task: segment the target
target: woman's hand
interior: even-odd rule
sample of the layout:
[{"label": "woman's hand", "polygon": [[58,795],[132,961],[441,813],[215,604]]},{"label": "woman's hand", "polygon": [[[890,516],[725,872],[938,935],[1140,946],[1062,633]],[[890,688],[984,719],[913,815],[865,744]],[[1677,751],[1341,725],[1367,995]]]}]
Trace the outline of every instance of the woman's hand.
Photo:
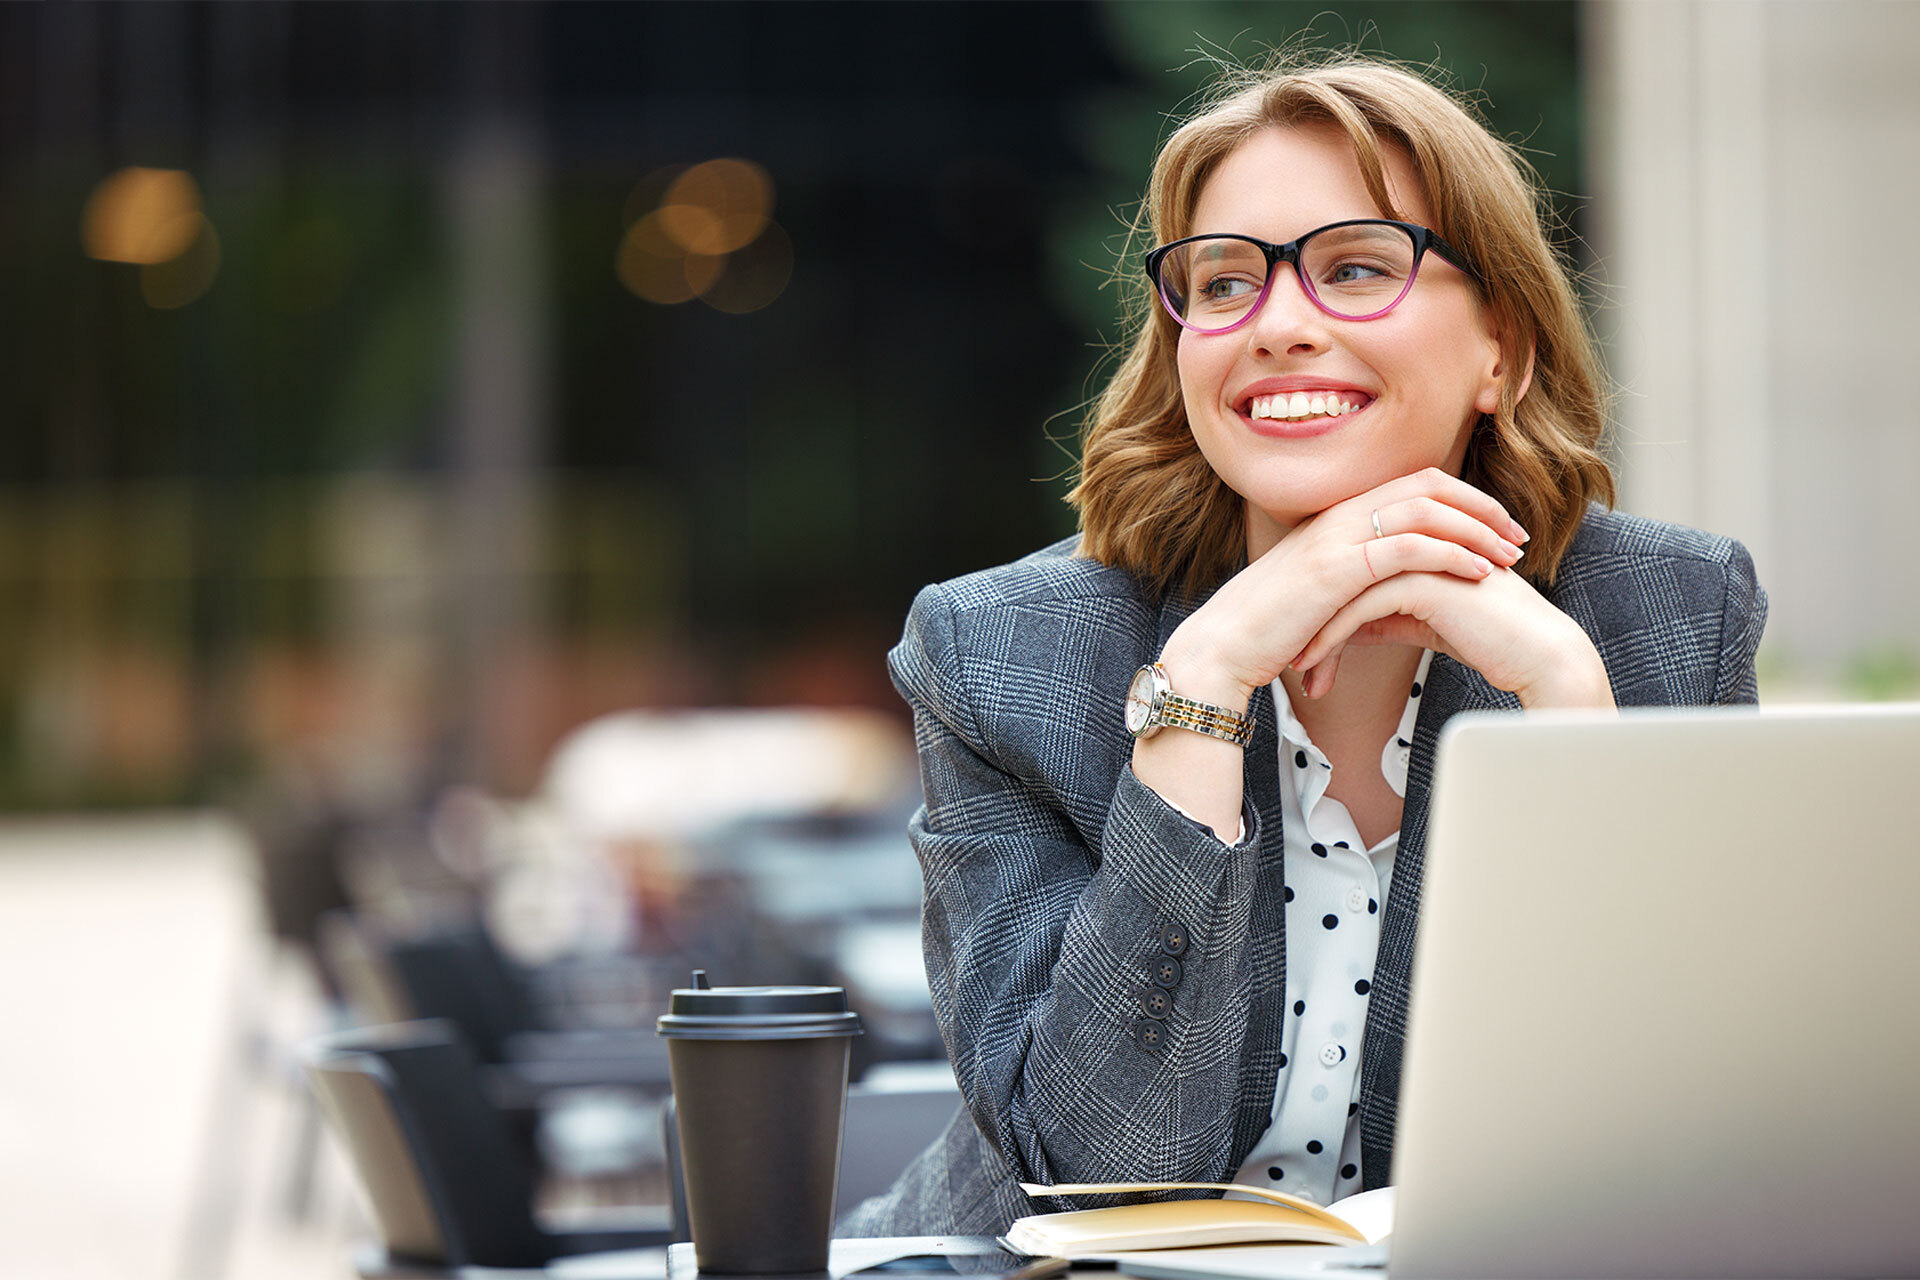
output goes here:
[{"label": "woman's hand", "polygon": [[[1347,609],[1384,584],[1414,579],[1444,580],[1473,591],[1520,559],[1527,534],[1496,499],[1444,471],[1430,469],[1387,482],[1301,522],[1218,590],[1175,630],[1160,658],[1174,688],[1186,697],[1242,710],[1258,688],[1270,683]],[[1203,734],[1159,734],[1135,744],[1132,764],[1139,780],[1227,841],[1233,841],[1243,804],[1241,749]],[[1331,665],[1321,677],[1331,688]]]},{"label": "woman's hand", "polygon": [[1176,689],[1187,695],[1242,708],[1255,690],[1277,678],[1340,613],[1383,584],[1409,577],[1444,579],[1465,586],[1477,584],[1520,560],[1526,534],[1497,500],[1445,471],[1429,469],[1386,483],[1329,508],[1292,529],[1281,540],[1224,585],[1172,635],[1163,657]]},{"label": "woman's hand", "polygon": [[1516,694],[1524,707],[1614,707],[1605,667],[1587,634],[1515,572],[1501,568],[1478,582],[1434,572],[1404,573],[1368,588],[1336,613],[1305,648],[1294,664],[1305,676],[1304,687],[1309,697],[1320,697],[1332,686],[1342,650],[1349,644],[1403,644],[1432,648],[1474,669],[1496,687]]}]

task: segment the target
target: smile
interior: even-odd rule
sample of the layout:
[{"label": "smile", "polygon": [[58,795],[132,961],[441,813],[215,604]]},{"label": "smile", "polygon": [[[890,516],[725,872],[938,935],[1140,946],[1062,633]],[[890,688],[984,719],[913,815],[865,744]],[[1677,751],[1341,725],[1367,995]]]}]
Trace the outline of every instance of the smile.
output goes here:
[{"label": "smile", "polygon": [[1296,420],[1317,417],[1337,417],[1357,411],[1370,403],[1370,398],[1360,393],[1345,393],[1296,392],[1253,397],[1247,411],[1250,417],[1257,419]]}]

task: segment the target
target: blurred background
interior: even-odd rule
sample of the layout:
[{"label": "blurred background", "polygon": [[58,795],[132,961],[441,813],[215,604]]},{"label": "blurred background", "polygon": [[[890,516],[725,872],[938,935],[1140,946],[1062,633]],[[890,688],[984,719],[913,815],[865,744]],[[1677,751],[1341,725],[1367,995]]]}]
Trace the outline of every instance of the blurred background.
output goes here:
[{"label": "blurred background", "polygon": [[1918,199],[1920,6],[1877,0],[1401,3],[152,3],[0,6],[0,883],[0,993],[13,1035],[0,1057],[0,1218],[27,1257],[9,1276],[342,1275],[361,1211],[298,1079],[296,1046],[316,1031],[418,1013],[459,1019],[554,1202],[657,1199],[659,1081],[631,1064],[665,990],[702,963],[721,981],[839,981],[869,1019],[862,1068],[938,1056],[914,941],[918,878],[901,829],[918,793],[908,724],[882,662],[919,585],[1011,558],[1073,531],[1064,495],[1083,408],[1119,335],[1115,251],[1171,114],[1207,81],[1210,59],[1257,60],[1270,46],[1351,44],[1437,69],[1538,165],[1621,390],[1613,445],[1625,508],[1741,537],[1774,606],[1761,658],[1763,699],[1888,699],[1920,695],[1918,412],[1904,390],[1917,269],[1895,218]]}]

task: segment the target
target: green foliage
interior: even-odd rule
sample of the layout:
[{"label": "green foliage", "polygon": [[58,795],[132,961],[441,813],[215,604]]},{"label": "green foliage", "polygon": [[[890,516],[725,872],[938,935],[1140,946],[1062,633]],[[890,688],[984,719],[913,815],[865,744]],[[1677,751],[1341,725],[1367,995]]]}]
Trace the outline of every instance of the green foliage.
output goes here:
[{"label": "green foliage", "polygon": [[444,283],[433,271],[416,266],[389,282],[381,298],[369,304],[361,334],[343,338],[337,385],[327,398],[330,407],[322,425],[325,462],[338,466],[366,465],[383,460],[418,435],[431,420],[448,381],[449,322]]},{"label": "green foliage", "polygon": [[1841,676],[1843,695],[1849,699],[1872,702],[1909,700],[1920,697],[1920,654],[1912,646],[1889,643],[1858,653],[1843,669]]}]

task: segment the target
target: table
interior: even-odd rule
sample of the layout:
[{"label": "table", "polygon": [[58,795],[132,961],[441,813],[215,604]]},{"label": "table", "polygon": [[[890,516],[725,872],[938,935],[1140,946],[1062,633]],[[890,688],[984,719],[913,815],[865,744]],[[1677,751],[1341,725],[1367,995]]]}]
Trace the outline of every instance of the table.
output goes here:
[{"label": "table", "polygon": [[[858,1270],[897,1258],[923,1254],[968,1254],[999,1248],[995,1238],[977,1236],[911,1236],[836,1239],[831,1242],[827,1272],[802,1273],[807,1280],[822,1280],[826,1277],[838,1278]],[[666,1280],[694,1280],[702,1274],[697,1270],[692,1243],[680,1243],[669,1246]],[[761,1280],[783,1280],[779,1277],[766,1277]]]}]

